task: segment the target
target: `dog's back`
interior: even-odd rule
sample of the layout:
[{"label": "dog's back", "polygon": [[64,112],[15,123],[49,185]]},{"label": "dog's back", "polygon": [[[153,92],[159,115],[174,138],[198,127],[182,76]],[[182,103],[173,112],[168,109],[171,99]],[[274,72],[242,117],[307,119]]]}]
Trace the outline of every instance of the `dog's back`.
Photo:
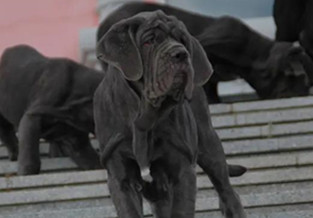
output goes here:
[{"label": "dog's back", "polygon": [[16,125],[20,119],[28,103],[29,95],[33,86],[35,82],[39,79],[45,64],[47,61],[45,57],[31,47],[24,45],[17,46],[6,49],[2,56],[0,64],[0,110],[1,114],[13,124]]},{"label": "dog's back", "polygon": [[71,104],[81,98],[92,98],[95,89],[103,78],[103,74],[97,71],[90,69],[71,60],[66,58],[47,58],[31,47],[26,45],[20,45],[6,49],[2,56],[0,64],[0,112],[4,118],[17,127],[21,118],[26,111],[31,107],[38,104],[53,107],[66,107],[66,105]]}]

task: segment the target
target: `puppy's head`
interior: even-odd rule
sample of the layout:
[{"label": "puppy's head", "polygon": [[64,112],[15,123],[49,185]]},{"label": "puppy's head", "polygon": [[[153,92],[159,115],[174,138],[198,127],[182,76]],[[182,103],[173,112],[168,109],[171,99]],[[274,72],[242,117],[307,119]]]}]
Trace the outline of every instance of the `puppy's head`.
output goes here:
[{"label": "puppy's head", "polygon": [[161,10],[154,12],[144,12],[130,18],[121,21],[112,26],[110,30],[99,40],[97,47],[97,55],[100,60],[108,63],[116,67],[128,81],[136,84],[137,90],[152,106],[156,107],[160,106],[164,99],[170,98],[176,101],[180,101],[184,98],[191,98],[194,85],[203,85],[210,77],[213,71],[204,51],[197,40],[192,37],[187,31],[183,23],[179,21],[174,17],[165,15]]},{"label": "puppy's head", "polygon": [[255,87],[257,91],[261,89],[260,96],[266,98],[273,98],[288,97],[306,95],[309,93],[309,89],[313,84],[313,63],[310,57],[306,53],[303,48],[298,45],[286,42],[276,42],[272,48],[269,55],[266,65],[260,74],[262,76],[259,80],[260,87]]}]

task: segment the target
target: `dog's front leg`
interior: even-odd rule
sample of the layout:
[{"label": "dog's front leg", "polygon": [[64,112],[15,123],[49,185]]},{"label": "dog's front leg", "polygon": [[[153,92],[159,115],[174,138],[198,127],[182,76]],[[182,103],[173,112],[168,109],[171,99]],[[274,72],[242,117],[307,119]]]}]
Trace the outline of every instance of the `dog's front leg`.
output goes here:
[{"label": "dog's front leg", "polygon": [[137,163],[133,160],[128,160],[122,157],[118,151],[113,153],[107,162],[108,178],[108,184],[112,199],[117,210],[118,217],[123,218],[143,218],[142,199],[141,193],[142,187],[140,183],[139,169]]},{"label": "dog's front leg", "polygon": [[25,114],[21,119],[18,131],[19,137],[19,143],[18,166],[18,174],[21,175],[38,174],[40,170],[40,153],[39,148],[40,130],[40,126],[41,120],[40,116],[35,115],[31,115]]},{"label": "dog's front leg", "polygon": [[[172,218],[171,212],[172,214],[173,201],[174,193],[172,185],[171,187],[168,187],[167,194],[168,198],[156,201],[157,202],[150,202],[151,208],[153,212],[154,217],[157,218]],[[192,185],[191,183],[190,185]]]},{"label": "dog's front leg", "polygon": [[222,204],[222,208],[224,213],[227,218],[245,218],[246,216],[240,201],[240,199],[232,187],[229,180],[229,168],[226,162],[226,158],[224,152],[221,142],[212,125],[210,114],[207,102],[204,93],[202,89],[196,89],[195,92],[194,97],[191,102],[191,105],[193,113],[197,122],[198,130],[198,152],[198,160],[197,162],[204,171],[209,177],[219,195]]},{"label": "dog's front leg", "polygon": [[194,218],[195,214],[196,191],[196,174],[195,170],[193,166],[188,165],[189,162],[187,160],[187,164],[184,168],[184,170],[182,173],[181,178],[178,183],[174,185],[174,193],[173,206],[172,211],[171,218]]},{"label": "dog's front leg", "polygon": [[10,123],[0,114],[0,138],[1,140],[7,148],[8,150],[8,154],[9,158],[11,161],[15,161],[17,160],[18,152],[18,140],[16,136],[14,126]]},{"label": "dog's front leg", "polygon": [[198,163],[200,166],[209,177],[219,195],[221,203],[221,208],[226,218],[245,218],[246,216],[240,201],[239,197],[232,187],[229,180],[229,176],[228,168],[225,157],[222,145],[214,129],[206,130],[209,133],[203,133],[199,138],[199,148]]}]

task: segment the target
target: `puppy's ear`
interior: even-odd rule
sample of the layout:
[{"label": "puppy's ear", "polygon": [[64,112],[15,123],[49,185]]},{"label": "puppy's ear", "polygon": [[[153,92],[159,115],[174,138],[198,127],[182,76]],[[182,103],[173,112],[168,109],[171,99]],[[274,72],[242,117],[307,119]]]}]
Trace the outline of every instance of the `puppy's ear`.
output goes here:
[{"label": "puppy's ear", "polygon": [[133,81],[139,80],[142,76],[143,72],[142,62],[140,54],[137,46],[135,40],[135,33],[138,26],[142,23],[142,19],[135,17],[133,18],[125,19],[113,25],[103,37],[99,41],[97,47],[97,56],[100,60],[111,64],[120,70],[125,78],[128,80]]},{"label": "puppy's ear", "polygon": [[197,86],[201,86],[205,84],[209,79],[213,73],[213,69],[211,64],[207,57],[206,53],[201,45],[198,41],[198,40],[191,36],[191,42],[192,52],[191,57],[192,55],[192,63],[194,70],[195,73],[194,78],[194,82]]}]

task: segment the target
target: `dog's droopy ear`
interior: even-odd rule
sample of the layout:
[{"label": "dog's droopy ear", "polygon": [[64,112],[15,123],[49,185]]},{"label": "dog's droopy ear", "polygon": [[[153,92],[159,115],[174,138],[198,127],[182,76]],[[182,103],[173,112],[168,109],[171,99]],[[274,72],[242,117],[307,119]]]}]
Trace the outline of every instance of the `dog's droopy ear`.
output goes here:
[{"label": "dog's droopy ear", "polygon": [[194,77],[194,81],[195,85],[200,86],[204,85],[209,79],[213,73],[213,69],[211,64],[207,57],[206,53],[201,45],[198,41],[198,40],[191,36],[192,55],[192,63],[194,70],[195,73]]},{"label": "dog's droopy ear", "polygon": [[211,64],[207,57],[207,56],[202,46],[197,39],[192,36],[188,31],[186,27],[183,23],[183,22],[176,20],[178,19],[172,16],[168,16],[171,21],[172,29],[172,33],[176,38],[180,38],[182,42],[186,45],[191,55],[192,64],[194,69],[194,77],[193,81],[195,85],[200,86],[204,85],[209,79],[213,73],[213,69]]},{"label": "dog's droopy ear", "polygon": [[132,17],[134,18],[125,19],[113,25],[109,30],[99,41],[97,47],[97,56],[100,60],[111,64],[120,70],[125,78],[128,80],[133,81],[139,80],[142,76],[143,72],[142,62],[140,54],[134,38],[135,38],[135,33],[138,27],[143,21],[140,17]]}]

